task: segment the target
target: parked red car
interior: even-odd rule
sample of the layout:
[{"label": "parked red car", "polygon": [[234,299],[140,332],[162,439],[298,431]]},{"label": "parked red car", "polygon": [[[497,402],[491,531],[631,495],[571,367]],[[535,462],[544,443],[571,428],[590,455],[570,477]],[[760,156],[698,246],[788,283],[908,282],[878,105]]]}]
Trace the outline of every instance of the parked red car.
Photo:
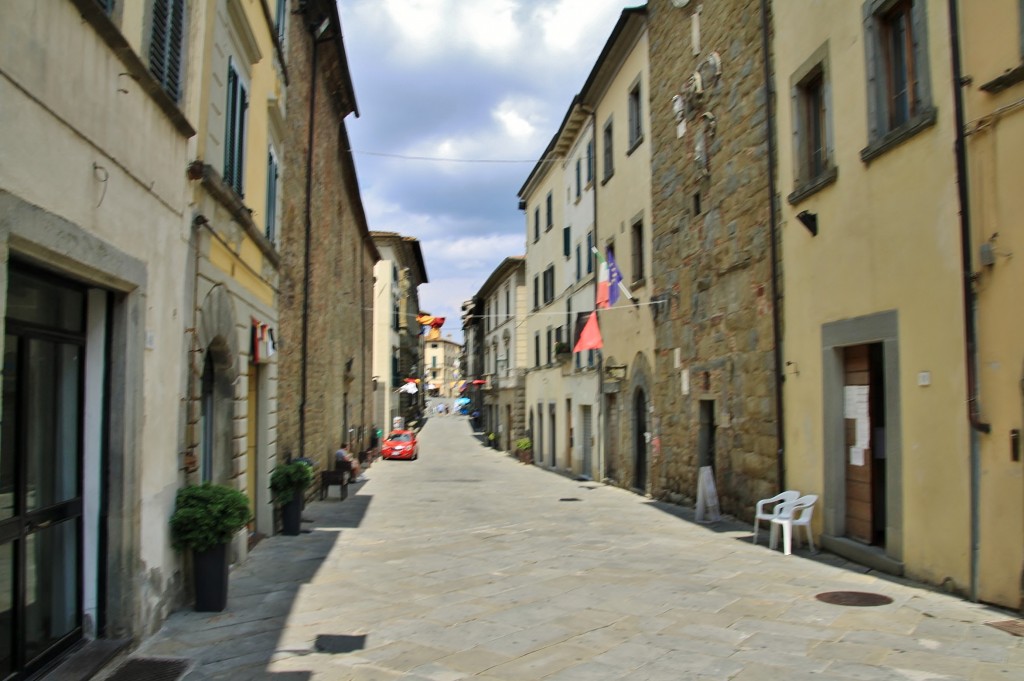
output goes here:
[{"label": "parked red car", "polygon": [[383,459],[407,459],[414,460],[418,459],[418,443],[414,432],[409,430],[395,430],[386,436],[382,444],[381,455]]}]

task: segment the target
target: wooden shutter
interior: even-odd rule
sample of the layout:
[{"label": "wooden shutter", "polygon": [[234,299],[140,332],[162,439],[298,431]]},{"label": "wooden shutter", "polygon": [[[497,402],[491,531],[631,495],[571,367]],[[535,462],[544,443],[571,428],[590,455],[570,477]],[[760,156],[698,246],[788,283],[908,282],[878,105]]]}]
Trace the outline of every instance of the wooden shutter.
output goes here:
[{"label": "wooden shutter", "polygon": [[[149,54],[151,72],[172,99],[178,101],[180,94],[181,63],[184,28],[184,0],[154,0],[152,14],[152,28]],[[113,0],[107,0],[111,5]]]},{"label": "wooden shutter", "polygon": [[276,237],[277,199],[277,193],[279,173],[278,164],[272,149],[268,153],[267,201],[266,212],[266,238],[274,244]]},{"label": "wooden shutter", "polygon": [[238,96],[238,76],[229,58],[229,64],[227,78],[226,124],[225,135],[225,154],[223,178],[228,185],[234,187],[236,172],[235,164],[236,156],[236,140],[237,132],[236,128],[237,112],[239,107]]}]

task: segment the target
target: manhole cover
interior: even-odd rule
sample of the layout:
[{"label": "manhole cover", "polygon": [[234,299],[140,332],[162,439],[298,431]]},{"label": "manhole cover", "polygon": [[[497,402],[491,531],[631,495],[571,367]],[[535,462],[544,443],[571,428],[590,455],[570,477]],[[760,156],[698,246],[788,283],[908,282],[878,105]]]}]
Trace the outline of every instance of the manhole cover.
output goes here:
[{"label": "manhole cover", "polygon": [[847,591],[835,591],[817,594],[816,598],[821,601],[835,605],[863,607],[878,606],[892,603],[892,599],[885,595],[867,592]]},{"label": "manhole cover", "polygon": [[1008,621],[990,622],[986,623],[990,626],[1006,632],[1018,637],[1024,637],[1024,621],[1020,620],[1006,620]]},{"label": "manhole cover", "polygon": [[191,664],[190,660],[171,658],[133,658],[128,660],[114,671],[112,675],[108,677],[108,681],[136,681],[143,678],[149,681],[178,681],[188,672]]}]

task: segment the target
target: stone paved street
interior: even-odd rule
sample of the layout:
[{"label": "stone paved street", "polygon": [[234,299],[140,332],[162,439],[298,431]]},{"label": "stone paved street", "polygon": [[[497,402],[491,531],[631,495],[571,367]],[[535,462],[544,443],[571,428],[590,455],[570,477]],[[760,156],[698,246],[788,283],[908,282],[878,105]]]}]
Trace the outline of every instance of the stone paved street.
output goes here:
[{"label": "stone paved street", "polygon": [[[804,548],[789,557],[750,542],[749,528],[725,523],[714,526],[694,524],[683,511],[622,490],[574,480],[533,467],[476,443],[465,417],[433,417],[422,432],[419,461],[378,461],[343,503],[334,487],[330,499],[306,507],[312,533],[264,539],[232,575],[228,610],[218,614],[178,612],[134,655],[188,657],[196,662],[188,679],[382,680],[546,679],[559,681],[721,679],[738,681],[787,679],[1019,681],[1024,678],[1024,640],[984,624],[1014,616],[911,584],[872,575],[825,554],[813,557]],[[815,594],[836,590],[866,591],[891,596],[893,603],[878,607],[844,607],[817,601]]]}]

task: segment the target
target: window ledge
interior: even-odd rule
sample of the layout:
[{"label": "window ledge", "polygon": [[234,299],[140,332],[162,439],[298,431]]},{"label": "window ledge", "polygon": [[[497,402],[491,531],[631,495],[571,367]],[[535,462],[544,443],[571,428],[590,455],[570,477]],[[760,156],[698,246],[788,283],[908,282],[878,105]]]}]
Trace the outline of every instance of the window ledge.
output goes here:
[{"label": "window ledge", "polygon": [[603,186],[614,176],[614,169],[613,171],[605,175],[600,184]]},{"label": "window ledge", "polygon": [[254,222],[250,211],[239,194],[223,180],[219,173],[209,164],[205,164],[200,161],[194,161],[189,170],[190,176],[201,180],[202,185],[212,197],[226,209],[254,242],[266,258],[271,262],[275,269],[281,267],[281,258],[272,242],[267,239]]},{"label": "window ledge", "polygon": [[630,284],[631,291],[641,289],[646,286],[646,282],[645,278],[641,278],[634,281]]},{"label": "window ledge", "polygon": [[868,163],[913,137],[920,132],[936,124],[937,112],[936,107],[929,107],[921,113],[915,116],[902,125],[890,131],[878,140],[872,142],[859,153],[864,163]]},{"label": "window ledge", "polygon": [[834,166],[829,168],[817,176],[806,182],[794,188],[793,192],[787,196],[787,200],[791,205],[795,205],[837,181],[838,175],[838,168]]},{"label": "window ledge", "polygon": [[642,134],[633,141],[629,147],[626,152],[627,157],[631,155],[644,141],[644,137]]},{"label": "window ledge", "polygon": [[980,89],[991,94],[996,94],[1024,81],[1024,62],[1015,68],[1009,69],[999,76],[981,85]]}]

